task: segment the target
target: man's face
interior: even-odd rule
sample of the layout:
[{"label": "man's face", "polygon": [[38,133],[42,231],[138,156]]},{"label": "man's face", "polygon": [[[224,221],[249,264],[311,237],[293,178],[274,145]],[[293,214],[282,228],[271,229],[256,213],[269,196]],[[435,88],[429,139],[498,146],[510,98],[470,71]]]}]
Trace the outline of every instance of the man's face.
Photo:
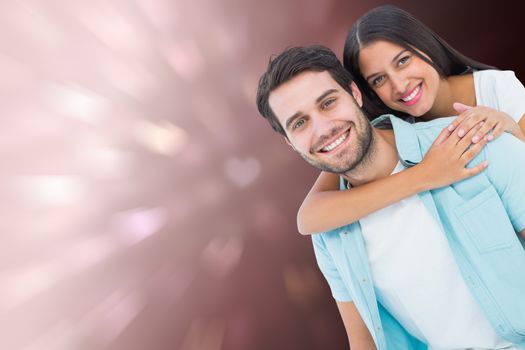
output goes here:
[{"label": "man's face", "polygon": [[352,83],[352,92],[356,99],[344,89],[326,72],[303,72],[270,93],[269,102],[270,106],[287,133],[289,144],[310,164],[322,170],[337,173],[345,173],[351,170],[360,163],[369,150],[373,135],[371,125],[361,110],[362,100],[358,88]]}]

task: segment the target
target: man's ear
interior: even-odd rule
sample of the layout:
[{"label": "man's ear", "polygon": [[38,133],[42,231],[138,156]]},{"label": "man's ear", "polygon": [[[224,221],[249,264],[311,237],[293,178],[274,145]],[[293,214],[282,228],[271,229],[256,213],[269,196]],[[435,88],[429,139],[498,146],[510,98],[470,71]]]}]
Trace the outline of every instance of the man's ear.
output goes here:
[{"label": "man's ear", "polygon": [[289,140],[288,137],[284,136],[284,138],[287,144],[295,151],[296,151],[295,147],[293,145]]},{"label": "man's ear", "polygon": [[363,102],[362,95],[360,91],[355,82],[352,81],[350,85],[352,93],[352,95],[356,101],[359,106],[359,107],[363,107]]}]

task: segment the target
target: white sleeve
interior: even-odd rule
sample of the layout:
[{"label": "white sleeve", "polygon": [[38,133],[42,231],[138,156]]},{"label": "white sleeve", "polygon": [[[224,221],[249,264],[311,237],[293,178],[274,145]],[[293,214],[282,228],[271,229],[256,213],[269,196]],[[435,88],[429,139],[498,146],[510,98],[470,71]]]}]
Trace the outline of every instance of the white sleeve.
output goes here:
[{"label": "white sleeve", "polygon": [[516,77],[514,71],[496,71],[496,78],[494,81],[494,92],[497,99],[498,108],[497,109],[508,114],[518,123],[525,113],[525,88],[521,82]]}]

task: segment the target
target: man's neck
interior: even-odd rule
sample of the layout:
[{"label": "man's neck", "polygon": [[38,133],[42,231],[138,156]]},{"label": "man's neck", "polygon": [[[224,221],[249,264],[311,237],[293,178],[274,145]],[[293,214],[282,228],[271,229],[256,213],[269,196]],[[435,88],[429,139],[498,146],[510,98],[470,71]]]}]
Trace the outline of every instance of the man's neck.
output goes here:
[{"label": "man's neck", "polygon": [[393,130],[382,130],[373,128],[373,139],[369,150],[360,164],[350,171],[343,175],[353,187],[359,186],[367,183],[390,175],[393,171],[398,161],[398,155],[395,143],[395,139]]}]

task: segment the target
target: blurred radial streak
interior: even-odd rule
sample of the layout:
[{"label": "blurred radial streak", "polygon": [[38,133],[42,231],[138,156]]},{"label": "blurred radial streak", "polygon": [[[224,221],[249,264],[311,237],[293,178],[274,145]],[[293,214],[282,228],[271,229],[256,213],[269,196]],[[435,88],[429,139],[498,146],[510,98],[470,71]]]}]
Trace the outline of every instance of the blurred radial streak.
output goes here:
[{"label": "blurred radial streak", "polygon": [[13,186],[13,190],[16,197],[28,206],[45,207],[58,207],[68,205],[78,204],[81,199],[86,195],[89,188],[88,182],[80,176],[52,176],[36,175],[34,176],[21,176],[14,179]]},{"label": "blurred radial streak", "polygon": [[82,24],[89,30],[102,42],[117,53],[125,53],[141,55],[148,54],[149,43],[144,31],[140,30],[141,26],[140,23],[136,23],[134,19],[129,16],[125,16],[126,8],[118,7],[114,2],[97,1],[83,2],[77,4],[82,6],[76,6],[76,15]]},{"label": "blurred radial streak", "polygon": [[169,308],[176,304],[185,294],[190,287],[195,277],[194,273],[188,268],[178,266],[174,272],[172,267],[163,266],[154,273],[148,282],[150,290],[151,299],[161,302],[164,308]]},{"label": "blurred radial streak", "polygon": [[112,293],[95,306],[79,320],[78,325],[86,335],[90,337],[92,342],[96,343],[100,349],[105,348],[113,341],[117,339],[122,333],[144,308],[147,302],[141,292],[132,290],[130,291],[119,289]]},{"label": "blurred radial streak", "polygon": [[6,89],[6,91],[13,91],[13,89],[18,89],[26,87],[31,81],[33,79],[30,73],[31,71],[31,67],[17,59],[13,57],[8,54],[0,52],[0,75],[3,79],[0,79],[0,89]]},{"label": "blurred radial streak", "polygon": [[181,346],[180,345],[180,350],[220,350],[222,343],[225,329],[224,322],[219,320],[204,320],[198,319],[192,321]]},{"label": "blurred radial streak", "polygon": [[55,111],[63,115],[73,117],[91,124],[97,124],[101,122],[106,118],[110,108],[109,101],[95,92],[79,86],[49,86],[46,90],[49,102],[54,107]]},{"label": "blurred radial streak", "polygon": [[183,37],[176,41],[174,40],[167,40],[162,43],[161,49],[167,62],[179,76],[189,82],[194,82],[202,76],[205,70],[205,66],[206,64],[205,59],[197,43],[190,38]]},{"label": "blurred radial streak", "polygon": [[179,12],[175,9],[176,2],[168,0],[135,0],[137,4],[143,13],[154,26],[162,32],[164,32],[175,26],[179,20]]},{"label": "blurred radial streak", "polygon": [[188,140],[187,134],[184,130],[169,122],[164,122],[163,125],[158,125],[151,122],[138,120],[133,126],[132,132],[137,141],[152,152],[169,156],[173,156],[180,152],[186,147]]},{"label": "blurred radial streak", "polygon": [[134,159],[133,155],[128,152],[108,147],[95,147],[97,146],[90,147],[86,146],[81,148],[77,152],[77,158],[78,164],[77,166],[81,173],[89,176],[93,178],[109,179],[118,178],[122,179],[130,173]]},{"label": "blurred radial streak", "polygon": [[116,241],[107,235],[98,235],[93,237],[83,238],[76,240],[63,251],[61,258],[63,264],[72,276],[80,273],[87,268],[102,262],[118,249]]},{"label": "blurred radial streak", "polygon": [[25,350],[62,350],[81,349],[82,347],[81,341],[83,340],[83,334],[81,333],[82,329],[74,325],[71,321],[62,320],[48,330],[42,335],[38,337],[27,346],[22,349]]},{"label": "blurred radial streak", "polygon": [[48,289],[66,275],[66,267],[60,264],[56,261],[34,263],[24,266],[20,266],[10,270],[0,275],[0,311],[10,311],[24,302],[29,299]]},{"label": "blurred radial streak", "polygon": [[11,24],[11,26],[19,36],[23,35],[27,38],[31,38],[37,43],[43,45],[49,49],[62,46],[66,41],[66,32],[62,30],[55,22],[44,13],[44,11],[35,4],[31,4],[27,1],[16,1],[9,7],[6,18]]},{"label": "blurred radial streak", "polygon": [[127,94],[140,101],[145,101],[154,96],[154,93],[158,92],[161,83],[158,78],[147,65],[136,62],[132,62],[113,60],[108,59],[104,64],[102,68],[105,76],[117,89]]},{"label": "blurred radial streak", "polygon": [[138,315],[146,305],[143,296],[138,292],[134,291],[125,296],[109,309],[101,320],[100,319],[97,325],[97,338],[100,336],[103,343],[107,344],[116,339]]},{"label": "blurred radial streak", "polygon": [[162,207],[155,208],[145,209],[140,208],[115,214],[112,220],[111,230],[117,233],[118,235],[126,244],[131,245],[138,243],[159,231],[165,224],[168,218],[166,209]]}]

